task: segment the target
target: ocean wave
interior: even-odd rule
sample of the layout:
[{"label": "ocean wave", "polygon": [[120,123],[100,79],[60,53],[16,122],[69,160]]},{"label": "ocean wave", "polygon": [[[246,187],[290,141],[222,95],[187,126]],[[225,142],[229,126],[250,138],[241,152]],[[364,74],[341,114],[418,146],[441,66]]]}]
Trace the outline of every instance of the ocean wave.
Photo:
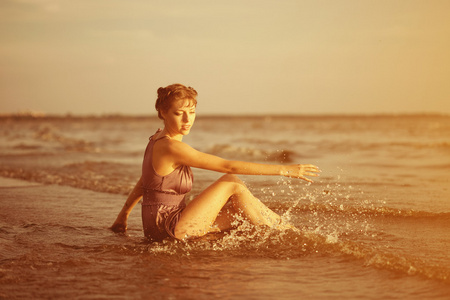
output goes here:
[{"label": "ocean wave", "polygon": [[41,146],[39,145],[31,144],[27,144],[21,143],[14,146],[13,147],[14,150],[37,150],[41,148]]},{"label": "ocean wave", "polygon": [[361,140],[362,141],[354,140],[335,141],[333,140],[322,140],[316,144],[317,148],[317,151],[322,151],[326,153],[356,151],[368,152],[377,151],[401,151],[429,149],[448,151],[450,150],[450,143],[445,141],[428,142],[422,141],[396,142],[389,141],[383,142],[373,142]]},{"label": "ocean wave", "polygon": [[219,156],[230,159],[248,160],[255,161],[264,161],[283,162],[287,163],[293,161],[292,157],[296,154],[294,151],[288,150],[265,150],[248,147],[235,146],[224,144],[217,144],[207,149],[206,153],[207,152]]},{"label": "ocean wave", "polygon": [[217,257],[217,252],[222,256],[237,256],[242,258],[246,256],[276,259],[303,259],[307,256],[321,255],[342,256],[366,266],[389,271],[405,276],[419,276],[430,279],[446,282],[450,282],[450,268],[427,262],[417,257],[402,253],[393,249],[389,250],[375,246],[371,243],[357,242],[331,234],[320,234],[311,231],[289,230],[281,231],[264,227],[256,227],[245,224],[235,230],[220,234],[214,234],[195,240],[184,242],[168,240],[158,243],[138,243],[119,246],[111,245],[110,251],[119,251],[124,254],[133,255],[171,256],[208,259],[208,257]]},{"label": "ocean wave", "polygon": [[294,141],[286,139],[278,140],[272,139],[268,139],[252,137],[247,137],[245,138],[240,138],[233,140],[235,141],[233,142],[250,144],[271,147],[281,147],[279,146],[288,147],[292,147],[294,144],[299,143],[308,143],[305,141],[299,141],[301,140]]},{"label": "ocean wave", "polygon": [[119,163],[105,162],[98,162],[86,161],[81,163],[67,164],[60,168],[49,168],[29,169],[5,167],[0,167],[0,176],[18,179],[45,184],[53,184],[108,193],[125,195],[129,193],[140,176],[140,168],[132,168],[128,165],[123,165]]},{"label": "ocean wave", "polygon": [[342,241],[332,244],[331,248],[339,253],[343,254],[363,262],[365,266],[374,267],[380,269],[392,271],[404,275],[415,275],[450,283],[450,267],[440,265],[427,262],[419,258],[392,250],[392,252],[379,248],[350,241]]},{"label": "ocean wave", "polygon": [[45,142],[54,142],[58,143],[62,146],[65,151],[92,152],[98,152],[100,151],[98,147],[96,147],[94,143],[83,139],[77,139],[65,136],[59,133],[54,127],[46,125],[39,128],[35,131],[34,137],[39,140]]},{"label": "ocean wave", "polygon": [[311,213],[312,212],[326,214],[356,215],[367,217],[403,218],[450,218],[450,213],[441,213],[422,211],[417,211],[410,209],[401,209],[382,206],[367,206],[354,204],[352,205],[346,205],[339,203],[315,203],[295,205],[281,203],[277,205],[280,210],[288,210],[292,213],[297,214]]}]

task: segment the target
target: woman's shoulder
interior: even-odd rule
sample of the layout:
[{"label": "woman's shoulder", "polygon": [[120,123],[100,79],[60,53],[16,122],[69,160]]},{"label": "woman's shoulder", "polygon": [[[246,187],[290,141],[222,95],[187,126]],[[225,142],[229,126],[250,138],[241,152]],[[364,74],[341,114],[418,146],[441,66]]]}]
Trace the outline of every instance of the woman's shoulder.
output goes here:
[{"label": "woman's shoulder", "polygon": [[170,152],[173,150],[181,147],[182,148],[188,145],[186,144],[181,141],[175,140],[165,135],[160,135],[162,136],[155,135],[154,139],[152,140],[155,142],[154,147],[156,147],[160,150]]},{"label": "woman's shoulder", "polygon": [[160,127],[154,134],[149,137],[149,141],[153,141],[157,139],[159,139],[160,135],[160,134],[162,130]]},{"label": "woman's shoulder", "polygon": [[163,155],[167,155],[175,157],[184,157],[190,153],[193,149],[192,147],[185,143],[184,142],[168,138],[167,138],[159,140],[156,144],[158,149],[157,151],[161,154]]},{"label": "woman's shoulder", "polygon": [[188,146],[187,144],[181,141],[176,140],[171,138],[167,136],[163,136],[159,138],[158,139],[158,143],[164,147],[169,148],[173,148],[184,147]]}]

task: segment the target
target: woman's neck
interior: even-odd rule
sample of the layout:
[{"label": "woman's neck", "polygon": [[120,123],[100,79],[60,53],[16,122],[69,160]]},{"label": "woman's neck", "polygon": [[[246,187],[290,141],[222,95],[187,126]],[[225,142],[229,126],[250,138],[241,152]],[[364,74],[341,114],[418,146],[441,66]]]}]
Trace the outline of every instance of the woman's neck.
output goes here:
[{"label": "woman's neck", "polygon": [[166,128],[165,128],[161,131],[160,135],[162,136],[166,136],[170,138],[171,139],[176,140],[181,142],[183,138],[183,135],[178,133],[177,134],[173,133],[172,133]]}]

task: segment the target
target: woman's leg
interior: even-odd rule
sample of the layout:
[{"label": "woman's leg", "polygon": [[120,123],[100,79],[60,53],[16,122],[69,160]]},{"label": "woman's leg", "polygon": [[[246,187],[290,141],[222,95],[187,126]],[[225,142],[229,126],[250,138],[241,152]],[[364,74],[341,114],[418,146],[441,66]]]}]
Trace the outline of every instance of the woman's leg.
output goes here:
[{"label": "woman's leg", "polygon": [[[215,221],[219,229],[227,229],[231,225],[233,212],[238,212],[253,224],[258,225],[265,225],[272,226],[280,224],[281,220],[280,216],[272,211],[260,201],[254,197],[242,181],[238,177],[228,174],[223,176],[217,181],[206,189],[186,206],[183,211],[179,221],[175,229],[175,237],[180,238],[202,236],[208,233]],[[229,199],[232,206],[226,213],[226,209],[222,210]]]}]

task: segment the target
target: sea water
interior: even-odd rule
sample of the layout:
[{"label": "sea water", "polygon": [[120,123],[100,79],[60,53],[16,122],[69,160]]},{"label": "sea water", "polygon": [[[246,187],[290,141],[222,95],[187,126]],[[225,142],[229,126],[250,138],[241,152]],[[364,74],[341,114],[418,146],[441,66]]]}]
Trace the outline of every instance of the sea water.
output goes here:
[{"label": "sea water", "polygon": [[[318,165],[322,170],[321,176],[312,183],[276,176],[240,176],[259,199],[299,229],[279,232],[269,228],[257,228],[245,223],[232,231],[185,243],[168,240],[161,243],[149,243],[143,236],[139,204],[130,216],[128,234],[115,234],[108,229],[140,175],[142,156],[149,137],[163,124],[155,117],[110,116],[98,117],[62,117],[3,116],[0,120],[0,176],[21,180],[0,189],[0,299],[61,298],[100,299],[298,299],[303,298],[326,299],[336,297],[350,299],[448,299],[450,292],[450,117],[443,115],[383,115],[379,116],[280,116],[200,117],[184,141],[196,149],[229,159],[278,164],[309,163]],[[187,197],[188,202],[222,174],[193,168],[195,179],[193,190]]]}]

